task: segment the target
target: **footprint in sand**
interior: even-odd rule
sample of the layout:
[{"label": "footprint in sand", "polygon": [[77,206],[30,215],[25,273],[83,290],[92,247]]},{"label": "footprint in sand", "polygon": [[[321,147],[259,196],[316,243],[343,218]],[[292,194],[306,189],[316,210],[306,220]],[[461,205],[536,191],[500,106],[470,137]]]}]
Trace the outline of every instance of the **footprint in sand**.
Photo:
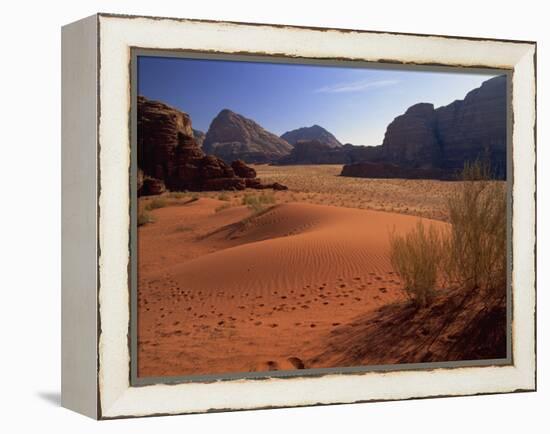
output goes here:
[{"label": "footprint in sand", "polygon": [[295,369],[305,369],[305,365],[304,363],[300,358],[296,357],[290,357],[287,359]]}]

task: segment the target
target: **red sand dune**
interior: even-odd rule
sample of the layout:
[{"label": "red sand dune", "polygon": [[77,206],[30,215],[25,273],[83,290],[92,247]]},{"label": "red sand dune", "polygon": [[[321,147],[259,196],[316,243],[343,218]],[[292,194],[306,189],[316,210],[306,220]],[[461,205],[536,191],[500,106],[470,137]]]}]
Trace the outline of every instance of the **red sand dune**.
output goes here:
[{"label": "red sand dune", "polygon": [[[138,376],[190,375],[324,367],[313,363],[314,355],[308,348],[314,348],[336,327],[352,323],[353,318],[386,304],[405,298],[388,259],[388,235],[391,230],[401,233],[412,229],[419,218],[399,214],[299,203],[277,205],[255,216],[245,207],[235,207],[215,212],[224,202],[211,199],[200,199],[187,205],[167,207],[153,211],[156,222],[139,228],[139,337]],[[445,223],[427,220],[431,224],[441,226]]]}]

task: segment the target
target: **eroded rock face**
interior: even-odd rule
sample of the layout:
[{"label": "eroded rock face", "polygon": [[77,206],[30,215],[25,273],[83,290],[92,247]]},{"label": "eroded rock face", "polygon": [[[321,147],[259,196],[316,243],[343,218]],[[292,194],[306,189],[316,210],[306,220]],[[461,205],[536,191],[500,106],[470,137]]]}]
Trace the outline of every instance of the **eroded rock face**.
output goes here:
[{"label": "eroded rock face", "polygon": [[[397,117],[388,125],[382,145],[373,154],[374,158],[367,156],[364,161],[386,163],[406,169],[434,169],[448,171],[452,176],[463,167],[465,162],[480,159],[489,162],[496,177],[506,178],[506,76],[498,76],[484,82],[480,87],[469,92],[463,100],[458,100],[448,105],[435,109],[432,104],[422,103],[410,107],[404,114]],[[341,174],[359,173],[361,166],[357,166],[352,170],[346,170]],[[367,165],[364,170],[371,172],[373,168]]]},{"label": "eroded rock face", "polygon": [[337,140],[335,136],[325,129],[318,125],[314,125],[310,127],[304,127],[286,132],[280,137],[292,145],[296,145],[299,141],[311,141],[315,140],[332,148],[337,148],[343,145]]},{"label": "eroded rock face", "polygon": [[447,106],[437,109],[437,133],[440,140],[444,156],[444,166],[453,168],[462,167],[465,160],[473,160],[477,158],[485,158],[490,160],[493,170],[502,175],[506,174],[506,121],[507,107],[506,76],[499,76],[484,82],[480,87],[469,92],[463,100],[454,102]]},{"label": "eroded rock face", "polygon": [[387,128],[382,146],[384,151],[384,155],[386,160],[398,165],[413,167],[438,167],[441,161],[441,151],[436,132],[436,115],[433,104],[421,103],[409,108],[403,115],[399,116],[392,121]]},{"label": "eroded rock face", "polygon": [[292,147],[289,143],[274,134],[267,131],[255,122],[224,108],[212,122],[206,135],[203,145],[203,150],[207,153],[215,155],[228,162],[240,159],[247,163],[268,163],[276,160],[289,153]]},{"label": "eroded rock face", "polygon": [[[194,136],[190,117],[186,114],[161,102],[152,101],[140,96],[138,100],[138,180],[141,184],[140,194],[160,194],[165,188],[175,191],[188,190],[192,191],[211,190],[241,190],[247,187],[247,178],[256,178],[256,172],[241,161],[234,164],[238,173],[228,164],[221,159],[213,155],[207,155],[198,145]],[[259,180],[255,184],[250,183],[250,188],[265,188]]]}]

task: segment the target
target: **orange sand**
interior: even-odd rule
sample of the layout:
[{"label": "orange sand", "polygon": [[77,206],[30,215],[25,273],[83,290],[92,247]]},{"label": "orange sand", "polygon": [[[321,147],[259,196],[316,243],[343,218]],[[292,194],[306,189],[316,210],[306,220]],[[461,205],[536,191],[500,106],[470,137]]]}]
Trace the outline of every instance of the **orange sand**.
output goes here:
[{"label": "orange sand", "polygon": [[[156,222],[139,227],[138,351],[138,376],[196,375],[327,367],[309,362],[316,355],[311,351],[337,327],[352,323],[354,318],[382,306],[405,298],[388,258],[388,233],[394,229],[399,233],[410,231],[420,218],[401,214],[301,203],[280,204],[254,216],[247,207],[241,206],[218,210],[224,201],[202,198],[185,205],[162,208],[151,212]],[[424,220],[439,227],[446,223]]]}]

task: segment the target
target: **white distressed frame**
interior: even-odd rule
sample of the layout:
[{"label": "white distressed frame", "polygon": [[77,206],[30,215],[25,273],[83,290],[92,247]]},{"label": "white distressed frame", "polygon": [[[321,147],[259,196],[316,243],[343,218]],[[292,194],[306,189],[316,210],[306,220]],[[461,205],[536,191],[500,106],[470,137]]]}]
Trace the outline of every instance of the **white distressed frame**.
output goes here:
[{"label": "white distressed frame", "polygon": [[[536,386],[535,323],[535,80],[535,43],[336,30],[103,15],[98,16],[99,50],[99,259],[99,339],[98,418],[203,412],[225,409],[246,409],[441,396],[534,390]],[[130,47],[230,53],[248,53],[331,59],[340,58],[374,61],[392,60],[404,63],[486,67],[513,69],[513,219],[513,268],[512,277],[513,299],[513,366],[471,367],[417,371],[372,372],[349,375],[328,375],[312,378],[241,380],[130,387],[128,335],[130,315],[128,263],[129,259],[129,193],[130,139],[128,122],[130,98]]]}]

